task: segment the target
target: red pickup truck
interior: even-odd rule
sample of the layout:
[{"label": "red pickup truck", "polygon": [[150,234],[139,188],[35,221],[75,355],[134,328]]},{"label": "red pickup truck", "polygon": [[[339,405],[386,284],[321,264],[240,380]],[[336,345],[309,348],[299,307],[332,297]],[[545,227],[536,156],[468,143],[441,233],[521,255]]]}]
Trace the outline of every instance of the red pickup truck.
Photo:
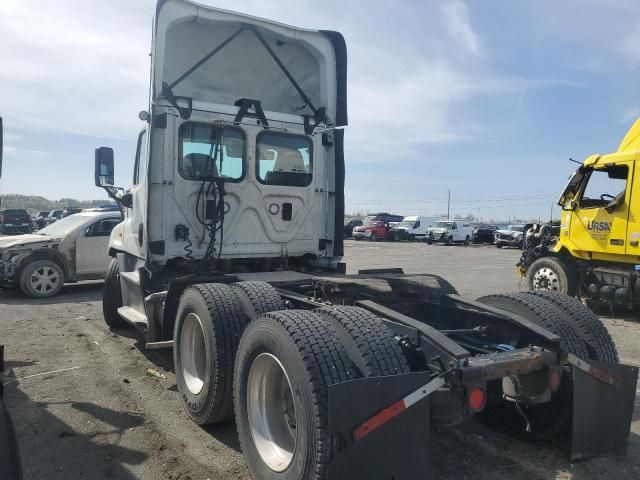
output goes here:
[{"label": "red pickup truck", "polygon": [[382,240],[388,238],[390,227],[389,229],[389,224],[383,221],[372,221],[366,228],[365,233],[365,237],[367,237],[372,241]]}]

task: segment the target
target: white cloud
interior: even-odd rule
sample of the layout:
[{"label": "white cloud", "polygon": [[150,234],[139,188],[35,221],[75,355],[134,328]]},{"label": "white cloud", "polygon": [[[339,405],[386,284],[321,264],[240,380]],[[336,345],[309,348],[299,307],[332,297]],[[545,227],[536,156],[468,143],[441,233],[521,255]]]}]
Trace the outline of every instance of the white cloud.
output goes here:
[{"label": "white cloud", "polygon": [[107,2],[12,0],[3,0],[0,4],[0,57],[2,61],[0,76],[3,115],[6,119],[6,126],[50,129],[95,136],[121,136],[137,123],[136,113],[146,105],[145,97],[148,81],[148,58],[145,54],[148,50],[152,8],[142,9],[133,2],[118,0]]},{"label": "white cloud", "polygon": [[443,20],[448,27],[452,39],[458,43],[460,47],[464,49],[469,53],[475,56],[481,55],[482,51],[480,42],[470,23],[469,14],[466,4],[458,0],[450,0],[445,2],[442,8],[443,16]]}]

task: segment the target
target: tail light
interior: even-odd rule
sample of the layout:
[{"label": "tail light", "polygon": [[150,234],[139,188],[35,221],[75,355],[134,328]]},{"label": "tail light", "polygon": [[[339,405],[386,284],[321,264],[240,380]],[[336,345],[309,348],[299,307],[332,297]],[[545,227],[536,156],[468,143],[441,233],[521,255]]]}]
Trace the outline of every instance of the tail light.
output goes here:
[{"label": "tail light", "polygon": [[0,213],[0,222],[3,222],[4,220],[4,214]]},{"label": "tail light", "polygon": [[486,406],[487,398],[486,392],[483,388],[479,386],[475,386],[468,390],[467,399],[467,404],[470,411],[474,413],[478,413],[482,411]]},{"label": "tail light", "polygon": [[552,370],[549,377],[549,389],[553,392],[557,391],[560,385],[561,381],[562,374],[560,370]]}]

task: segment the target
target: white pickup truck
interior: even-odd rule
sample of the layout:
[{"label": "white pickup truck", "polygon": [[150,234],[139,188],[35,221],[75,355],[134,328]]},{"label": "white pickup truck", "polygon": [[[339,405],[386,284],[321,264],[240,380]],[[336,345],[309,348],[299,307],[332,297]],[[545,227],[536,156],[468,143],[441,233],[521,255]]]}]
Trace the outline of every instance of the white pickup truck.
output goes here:
[{"label": "white pickup truck", "polygon": [[424,240],[429,244],[436,243],[444,243],[448,245],[459,243],[469,244],[473,235],[473,228],[468,220],[460,220],[453,219],[449,220],[437,221],[428,229]]}]

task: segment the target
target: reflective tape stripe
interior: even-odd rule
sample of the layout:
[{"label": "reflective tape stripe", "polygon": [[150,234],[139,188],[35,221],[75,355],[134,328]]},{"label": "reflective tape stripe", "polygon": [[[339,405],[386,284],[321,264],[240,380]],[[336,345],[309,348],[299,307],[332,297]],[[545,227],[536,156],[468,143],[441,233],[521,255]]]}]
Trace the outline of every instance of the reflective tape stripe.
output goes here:
[{"label": "reflective tape stripe", "polygon": [[591,376],[592,376],[603,383],[611,385],[615,385],[615,379],[603,371],[593,366],[587,362],[574,355],[570,353],[567,356],[567,362],[572,365]]},{"label": "reflective tape stripe", "polygon": [[361,440],[369,434],[421,400],[425,398],[446,383],[443,377],[437,377],[421,387],[406,396],[402,399],[385,408],[370,418],[355,429],[353,433],[353,438],[357,441]]}]

